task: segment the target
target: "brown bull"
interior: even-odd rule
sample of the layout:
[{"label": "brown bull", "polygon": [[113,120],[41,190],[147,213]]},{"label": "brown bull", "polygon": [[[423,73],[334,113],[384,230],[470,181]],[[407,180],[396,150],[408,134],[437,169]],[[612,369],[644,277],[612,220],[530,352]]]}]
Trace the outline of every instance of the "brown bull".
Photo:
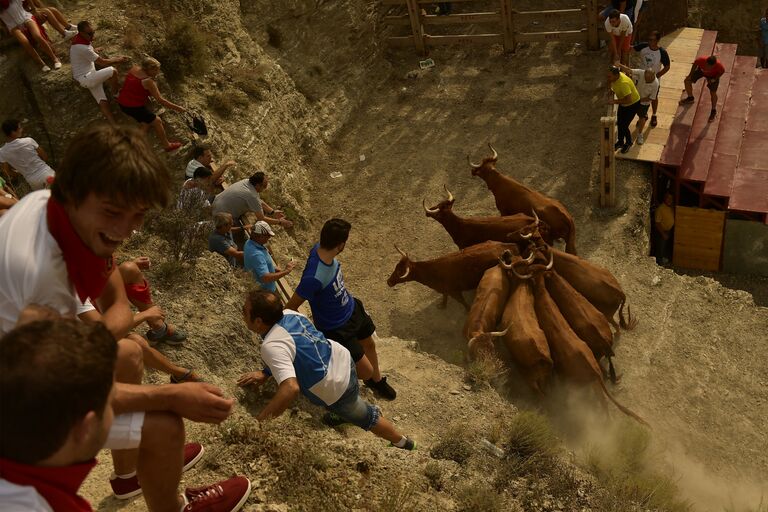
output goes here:
[{"label": "brown bull", "polygon": [[391,287],[403,282],[416,281],[434,290],[443,295],[443,300],[440,307],[446,307],[448,295],[452,297],[467,309],[470,309],[463,296],[462,291],[476,288],[486,270],[497,264],[502,253],[507,249],[517,253],[517,245],[493,241],[487,241],[435,259],[424,261],[412,261],[407,254],[395,246],[402,256],[386,283]]},{"label": "brown bull", "polygon": [[478,176],[483,179],[495,198],[497,208],[502,215],[509,215],[534,211],[549,227],[552,240],[565,239],[567,253],[576,254],[576,244],[575,225],[572,217],[562,203],[541,193],[531,189],[519,182],[500,173],[495,166],[498,156],[494,148],[489,144],[493,156],[483,159],[482,164],[473,164],[467,157],[472,170],[472,176]]},{"label": "brown bull", "polygon": [[501,325],[506,326],[506,332],[503,338],[514,362],[519,369],[523,377],[534,392],[543,397],[546,386],[552,374],[553,363],[546,337],[539,325],[534,308],[534,297],[530,281],[510,278],[512,291],[502,314]]},{"label": "brown bull", "polygon": [[463,333],[468,342],[469,355],[474,358],[482,352],[494,353],[493,338],[504,334],[492,331],[498,324],[509,295],[510,286],[505,271],[497,265],[486,270],[477,287],[475,297],[466,319]]},{"label": "brown bull", "polygon": [[600,368],[594,356],[588,346],[573,331],[546,289],[543,275],[539,274],[534,277],[534,306],[539,323],[548,340],[556,372],[576,384],[592,386],[605,403],[605,398],[609,399],[624,413],[643,424],[648,425],[642,418],[616,401],[609,393],[605,386]]},{"label": "brown bull", "polygon": [[[440,223],[446,230],[454,242],[460,249],[490,240],[507,242],[509,233],[518,232],[523,228],[536,224],[537,219],[522,213],[506,216],[468,217],[460,217],[454,213],[452,209],[455,199],[449,190],[445,187],[447,199],[430,208],[426,207],[426,199],[422,202],[427,217],[431,217]],[[548,237],[548,228],[539,225],[539,231],[548,243],[552,242]]]},{"label": "brown bull", "polygon": [[602,313],[611,324],[618,329],[614,316],[618,310],[621,327],[628,330],[633,329],[638,321],[632,318],[631,311],[628,305],[627,319],[624,318],[623,309],[626,302],[626,296],[616,278],[607,270],[574,255],[568,254],[553,248],[555,271]]},{"label": "brown bull", "polygon": [[577,291],[562,277],[555,272],[545,274],[546,287],[551,297],[557,305],[561,313],[576,334],[588,345],[598,362],[603,357],[607,357],[611,382],[616,383],[616,374],[612,359],[614,353],[612,348],[613,342],[613,330],[604,316],[585,298]]}]

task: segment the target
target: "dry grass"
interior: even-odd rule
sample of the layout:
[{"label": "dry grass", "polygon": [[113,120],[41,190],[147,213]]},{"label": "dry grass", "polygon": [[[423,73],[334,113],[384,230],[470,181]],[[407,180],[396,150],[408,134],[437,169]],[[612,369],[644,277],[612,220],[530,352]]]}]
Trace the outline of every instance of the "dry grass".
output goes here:
[{"label": "dry grass", "polygon": [[503,361],[493,354],[482,353],[467,365],[465,379],[470,385],[477,386],[489,387],[493,384],[502,385],[501,379],[507,371],[506,366]]},{"label": "dry grass", "polygon": [[164,75],[171,81],[178,81],[185,77],[195,76],[199,79],[209,70],[211,58],[210,49],[210,38],[192,21],[176,17],[167,25],[164,43],[153,49],[153,55],[161,62]]},{"label": "dry grass", "polygon": [[431,457],[443,460],[452,460],[463,465],[468,461],[473,452],[473,448],[469,441],[473,436],[469,431],[466,424],[456,423],[451,426],[441,438],[438,442],[434,444],[430,450]]},{"label": "dry grass", "polygon": [[237,108],[246,108],[249,104],[249,98],[245,93],[239,90],[230,89],[225,91],[218,91],[208,96],[208,106],[221,116],[226,117],[232,115]]},{"label": "dry grass", "polygon": [[443,470],[439,463],[435,461],[430,461],[425,466],[423,471],[429,483],[430,487],[438,491],[442,490],[444,486],[444,477]]},{"label": "dry grass", "polygon": [[129,25],[126,29],[124,34],[123,41],[124,46],[128,49],[137,49],[141,47],[144,43],[144,38],[137,26],[133,25]]},{"label": "dry grass", "polygon": [[379,500],[375,507],[370,508],[372,511],[381,512],[414,512],[418,509],[415,489],[411,484],[398,480],[388,493]]},{"label": "dry grass", "polygon": [[465,484],[458,489],[457,504],[457,510],[460,512],[498,512],[505,510],[503,497],[486,483],[480,481],[476,481]]}]

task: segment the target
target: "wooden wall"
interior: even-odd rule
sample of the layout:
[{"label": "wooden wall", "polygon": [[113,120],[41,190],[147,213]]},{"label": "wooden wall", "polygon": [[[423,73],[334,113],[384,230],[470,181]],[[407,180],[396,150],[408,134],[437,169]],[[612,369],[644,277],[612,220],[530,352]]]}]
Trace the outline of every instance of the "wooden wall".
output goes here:
[{"label": "wooden wall", "polygon": [[720,271],[726,212],[699,208],[676,206],[675,211],[673,265],[678,267],[712,271]]}]

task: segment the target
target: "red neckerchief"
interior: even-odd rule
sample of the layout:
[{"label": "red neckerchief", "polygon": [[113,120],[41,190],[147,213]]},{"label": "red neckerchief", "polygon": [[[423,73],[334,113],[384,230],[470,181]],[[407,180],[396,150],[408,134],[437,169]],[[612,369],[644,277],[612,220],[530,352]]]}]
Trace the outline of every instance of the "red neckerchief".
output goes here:
[{"label": "red neckerchief", "polygon": [[72,38],[71,43],[73,45],[81,44],[83,45],[90,46],[92,43],[92,41],[89,41],[83,37],[80,33],[78,33]]},{"label": "red neckerchief", "polygon": [[81,302],[89,298],[95,300],[101,295],[114,268],[114,256],[107,258],[98,257],[85,245],[75,231],[62,205],[52,197],[48,199],[47,210],[47,219],[49,231],[57,243],[62,252],[69,278],[74,285]]},{"label": "red neckerchief", "polygon": [[91,512],[92,509],[88,501],[77,494],[81,485],[89,473],[97,463],[95,459],[87,462],[63,467],[45,467],[22,464],[0,457],[0,477],[12,483],[23,486],[32,486],[47,502],[54,511]]}]

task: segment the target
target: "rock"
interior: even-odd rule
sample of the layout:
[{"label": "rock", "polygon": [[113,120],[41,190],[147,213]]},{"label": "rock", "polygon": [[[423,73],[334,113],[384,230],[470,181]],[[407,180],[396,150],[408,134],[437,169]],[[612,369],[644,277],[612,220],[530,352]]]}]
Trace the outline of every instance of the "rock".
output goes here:
[{"label": "rock", "polygon": [[472,390],[472,386],[471,386],[467,384],[465,384],[464,386],[463,384],[463,389],[467,391],[471,391]]},{"label": "rock", "polygon": [[460,393],[460,391],[458,390],[452,390],[451,389],[450,394],[455,395],[459,395]]},{"label": "rock", "polygon": [[419,78],[420,75],[418,70],[412,70],[408,72],[407,72],[405,76],[405,78],[410,79],[414,79]]}]

